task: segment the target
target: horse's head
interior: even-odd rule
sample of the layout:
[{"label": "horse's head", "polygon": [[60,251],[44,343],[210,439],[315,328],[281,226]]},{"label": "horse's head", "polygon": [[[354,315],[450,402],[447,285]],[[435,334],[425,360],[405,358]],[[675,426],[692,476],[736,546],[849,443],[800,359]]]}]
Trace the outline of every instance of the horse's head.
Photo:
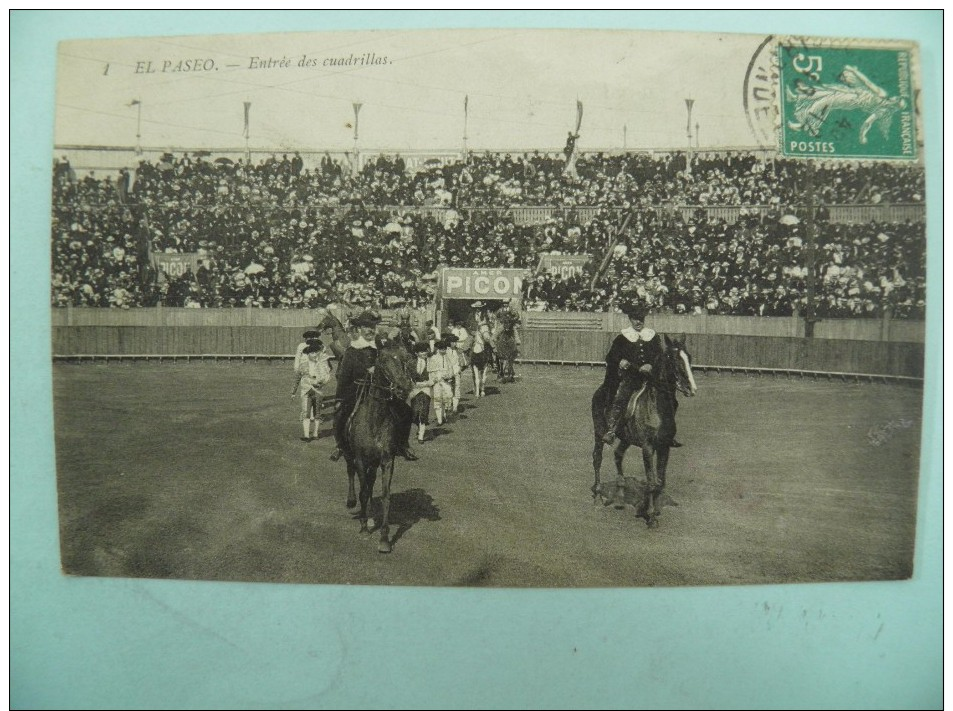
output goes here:
[{"label": "horse's head", "polygon": [[691,397],[696,394],[697,388],[691,366],[691,357],[685,346],[685,337],[683,333],[677,336],[663,336],[665,369],[667,377],[674,382],[675,387],[686,396]]},{"label": "horse's head", "polygon": [[343,326],[339,319],[327,308],[318,309],[317,316],[321,319],[317,326],[318,330],[343,330]]},{"label": "horse's head", "polygon": [[409,394],[413,386],[412,372],[413,362],[406,350],[391,344],[378,350],[373,377],[376,385],[389,391],[395,399],[405,399]]}]

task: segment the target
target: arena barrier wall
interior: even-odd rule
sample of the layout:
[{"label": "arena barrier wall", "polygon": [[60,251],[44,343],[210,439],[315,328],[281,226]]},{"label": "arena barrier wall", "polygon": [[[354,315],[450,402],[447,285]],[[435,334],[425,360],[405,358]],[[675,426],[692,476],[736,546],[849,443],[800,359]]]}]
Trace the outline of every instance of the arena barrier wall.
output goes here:
[{"label": "arena barrier wall", "polygon": [[[52,308],[52,326],[113,326],[226,327],[292,327],[299,330],[316,327],[319,316],[314,309],[217,308],[185,308],[161,307],[122,309],[114,308]],[[432,317],[430,309],[418,309],[409,311],[418,324]],[[385,310],[381,312],[385,326],[395,321],[395,310]]]},{"label": "arena barrier wall", "polygon": [[[52,326],[167,327],[287,327],[302,329],[315,327],[317,318],[315,310],[307,309],[214,308],[202,309],[162,307],[130,309],[69,307],[51,309]],[[770,317],[652,314],[647,325],[661,332],[670,333],[773,337],[804,337],[804,320],[798,317]],[[815,337],[822,339],[923,343],[925,338],[924,322],[891,319],[886,317],[878,319],[825,319],[815,323]],[[584,331],[605,331],[617,333],[629,324],[623,314],[612,313],[523,312],[523,330]],[[416,323],[421,324],[431,317],[429,308],[410,311]],[[394,312],[385,309],[382,314],[386,326],[394,323]]]},{"label": "arena barrier wall", "polygon": [[[832,339],[688,333],[686,344],[695,364],[708,366],[849,373],[923,378],[924,344]],[[301,339],[301,327],[279,326],[53,326],[53,355],[60,357],[87,355],[147,355],[151,356],[212,355],[234,356],[239,355],[290,356]],[[588,331],[523,329],[520,358],[533,361],[601,364],[615,334],[610,331]]]},{"label": "arena barrier wall", "polygon": [[[917,343],[895,343],[786,337],[744,336],[694,333],[686,335],[686,346],[695,364],[727,368],[731,367],[898,376],[916,378],[923,378],[924,346]],[[528,360],[548,362],[571,362],[602,363],[615,334],[608,332],[558,331],[527,328],[522,335],[521,357]]]}]

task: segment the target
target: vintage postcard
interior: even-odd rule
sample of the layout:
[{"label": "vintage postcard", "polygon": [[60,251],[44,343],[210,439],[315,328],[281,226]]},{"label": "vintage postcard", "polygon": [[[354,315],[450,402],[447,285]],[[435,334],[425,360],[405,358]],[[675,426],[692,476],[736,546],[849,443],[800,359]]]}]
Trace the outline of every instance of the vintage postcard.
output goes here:
[{"label": "vintage postcard", "polygon": [[919,60],[915,43],[792,36],[504,29],[311,33],[76,41],[60,43],[52,162],[51,289],[55,435],[62,569],[67,575],[336,584],[527,587],[673,586],[906,579],[913,574],[924,369],[926,226]]}]

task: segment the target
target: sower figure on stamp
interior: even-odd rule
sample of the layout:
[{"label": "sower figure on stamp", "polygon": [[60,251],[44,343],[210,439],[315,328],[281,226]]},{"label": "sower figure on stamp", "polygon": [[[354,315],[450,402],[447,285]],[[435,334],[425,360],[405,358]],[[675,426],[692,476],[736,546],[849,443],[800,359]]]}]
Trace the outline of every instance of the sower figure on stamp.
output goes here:
[{"label": "sower figure on stamp", "polygon": [[[639,390],[652,375],[652,363],[656,362],[662,353],[661,337],[654,330],[645,327],[645,319],[648,313],[647,305],[634,302],[625,302],[621,307],[624,314],[629,318],[630,324],[615,338],[606,357],[606,370],[604,382],[606,397],[612,397],[611,407],[608,417],[608,429],[602,440],[608,444],[613,443],[620,420],[633,394]],[[671,447],[679,447],[682,445],[673,439]]]}]

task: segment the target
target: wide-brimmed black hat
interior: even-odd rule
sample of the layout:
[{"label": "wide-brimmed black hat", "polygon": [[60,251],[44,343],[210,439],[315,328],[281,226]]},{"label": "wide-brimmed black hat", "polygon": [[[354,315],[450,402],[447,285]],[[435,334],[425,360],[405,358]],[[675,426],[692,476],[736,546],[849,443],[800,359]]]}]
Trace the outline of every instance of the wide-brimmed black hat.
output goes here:
[{"label": "wide-brimmed black hat", "polygon": [[624,314],[631,319],[644,321],[650,311],[647,305],[641,302],[633,300],[628,300],[620,303],[619,307]]},{"label": "wide-brimmed black hat", "polygon": [[440,338],[447,343],[454,343],[459,341],[460,339],[459,337],[451,333],[443,333]]},{"label": "wide-brimmed black hat", "polygon": [[376,327],[382,319],[371,311],[364,311],[357,317],[351,320],[351,324],[358,327]]},{"label": "wide-brimmed black hat", "polygon": [[418,353],[424,353],[429,351],[430,347],[428,343],[424,342],[420,342],[414,344],[412,348],[413,352]]},{"label": "wide-brimmed black hat", "polygon": [[303,338],[306,340],[311,340],[316,339],[320,337],[320,332],[315,330],[308,330],[303,333]]},{"label": "wide-brimmed black hat", "polygon": [[442,339],[437,340],[434,347],[438,350],[447,349],[449,345],[448,341],[444,338],[440,338]]}]

